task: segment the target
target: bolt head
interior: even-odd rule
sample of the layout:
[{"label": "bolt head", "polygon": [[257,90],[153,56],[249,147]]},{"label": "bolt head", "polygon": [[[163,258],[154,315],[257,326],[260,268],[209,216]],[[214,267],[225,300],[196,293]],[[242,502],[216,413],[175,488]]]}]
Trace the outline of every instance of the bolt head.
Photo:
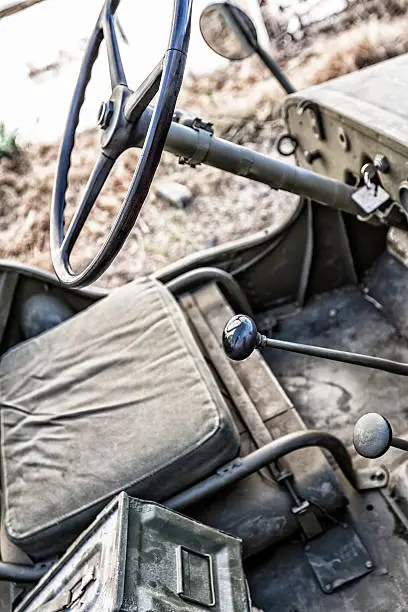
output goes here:
[{"label": "bolt head", "polygon": [[107,129],[112,118],[113,114],[114,108],[112,100],[108,100],[107,102],[102,102],[99,109],[97,122],[101,129]]}]

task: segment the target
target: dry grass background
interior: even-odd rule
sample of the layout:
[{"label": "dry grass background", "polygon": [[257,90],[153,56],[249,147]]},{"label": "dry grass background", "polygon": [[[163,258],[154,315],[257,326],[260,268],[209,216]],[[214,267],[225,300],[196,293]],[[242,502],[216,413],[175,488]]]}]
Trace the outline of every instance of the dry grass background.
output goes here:
[{"label": "dry grass background", "polygon": [[[149,273],[189,253],[254,232],[263,227],[278,223],[293,210],[295,203],[293,196],[272,191],[267,187],[203,166],[193,169],[178,164],[177,160],[168,154],[164,154],[153,186],[137,223],[120,255],[98,284],[108,286],[121,284],[141,274]],[[218,135],[274,155],[274,144],[282,127],[279,116],[282,94],[277,84],[259,64],[255,57],[241,63],[231,64],[226,68],[206,77],[187,75],[179,101],[179,106],[214,122]],[[327,80],[408,51],[408,19],[406,2],[394,0],[381,6],[382,15],[376,13],[353,26],[353,19],[346,21],[347,30],[338,33],[335,24],[306,39],[277,51],[280,61],[298,88]],[[0,160],[0,256],[14,259],[46,269],[51,269],[49,250],[49,209],[58,145],[26,144],[19,157]],[[90,217],[86,232],[79,241],[74,256],[74,263],[90,258],[106,234],[132,176],[137,161],[138,151],[132,150],[118,160],[111,177]],[[78,197],[86,182],[93,164],[97,143],[97,134],[91,131],[78,135],[69,180],[67,212],[72,213]],[[194,196],[193,203],[184,210],[174,209],[157,196],[154,185],[161,181],[179,182],[189,186]],[[362,1],[358,6],[369,6]]]}]

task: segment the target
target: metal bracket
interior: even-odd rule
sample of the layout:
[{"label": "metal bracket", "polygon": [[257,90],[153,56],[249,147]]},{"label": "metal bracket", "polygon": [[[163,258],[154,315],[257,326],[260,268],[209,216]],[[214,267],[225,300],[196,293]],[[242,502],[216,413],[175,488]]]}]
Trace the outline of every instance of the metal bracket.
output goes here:
[{"label": "metal bracket", "polygon": [[389,479],[389,472],[384,466],[378,466],[373,468],[364,468],[355,470],[356,483],[356,487],[358,491],[379,489],[384,488],[388,485]]},{"label": "metal bracket", "polygon": [[349,523],[343,523],[331,529],[312,541],[307,543],[304,548],[307,559],[323,592],[329,594],[345,584],[365,575],[372,571],[374,564],[366,548],[354,528]]},{"label": "metal bracket", "polygon": [[[368,222],[374,220],[378,221],[383,224],[388,223],[388,218],[395,206],[408,219],[407,211],[398,203],[391,200],[391,195],[381,187],[378,175],[380,172],[385,173],[384,168],[386,169],[381,156],[377,156],[376,163],[365,163],[361,169],[361,174],[363,178],[364,184],[352,194],[352,198],[367,215],[358,215],[358,220]],[[387,207],[382,207],[388,202],[390,202]]]},{"label": "metal bracket", "polygon": [[378,208],[387,202],[390,198],[389,194],[381,187],[377,185],[373,185],[369,186],[366,184],[358,189],[352,194],[352,198],[364,212],[370,215],[378,210]]},{"label": "metal bracket", "polygon": [[[186,601],[205,607],[214,607],[216,603],[213,566],[213,560],[211,555],[198,552],[184,546],[177,547],[177,590],[178,596]],[[197,583],[192,576],[192,574],[201,575],[201,580]]]},{"label": "metal bracket", "polygon": [[211,145],[212,140],[211,140],[214,133],[213,124],[210,122],[203,121],[199,116],[194,118],[189,118],[181,119],[179,122],[188,127],[190,127],[197,132],[197,141],[194,153],[189,157],[180,157],[178,162],[182,165],[188,164],[193,168],[204,162],[206,158]]},{"label": "metal bracket", "polygon": [[208,132],[212,134],[214,133],[213,123],[204,120],[199,117],[192,117],[191,115],[187,115],[184,111],[176,110],[173,116],[173,121],[196,130],[200,129]]},{"label": "metal bracket", "polygon": [[358,220],[365,222],[369,222],[375,220],[380,223],[388,225],[389,221],[388,220],[395,208],[398,212],[402,213],[403,217],[408,221],[408,214],[406,210],[399,203],[395,201],[391,201],[388,207],[382,210],[378,209],[371,213],[366,215],[357,215]]},{"label": "metal bracket", "polygon": [[306,539],[308,540],[317,536],[323,533],[323,528],[309,501],[300,498],[295,489],[293,482],[293,474],[289,471],[283,471],[277,478],[277,482],[281,484],[285,487],[292,498],[295,504],[292,508],[292,512],[296,517]]}]

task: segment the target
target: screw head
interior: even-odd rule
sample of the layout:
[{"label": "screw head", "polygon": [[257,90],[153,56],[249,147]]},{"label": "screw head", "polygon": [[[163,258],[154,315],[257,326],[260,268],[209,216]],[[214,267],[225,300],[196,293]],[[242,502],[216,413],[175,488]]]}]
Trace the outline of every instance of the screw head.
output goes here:
[{"label": "screw head", "polygon": [[332,584],[330,583],[326,583],[323,588],[324,588],[324,591],[328,593],[332,591]]},{"label": "screw head", "polygon": [[114,108],[112,100],[108,100],[107,102],[102,102],[99,109],[97,122],[101,129],[107,129],[112,118]]},{"label": "screw head", "polygon": [[368,569],[372,569],[373,567],[373,562],[369,560],[365,562],[365,567]]}]

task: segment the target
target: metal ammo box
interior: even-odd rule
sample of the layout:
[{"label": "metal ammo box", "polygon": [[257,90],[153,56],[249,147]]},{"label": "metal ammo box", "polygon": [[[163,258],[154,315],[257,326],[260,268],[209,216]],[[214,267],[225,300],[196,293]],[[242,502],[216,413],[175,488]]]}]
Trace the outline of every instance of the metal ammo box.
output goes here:
[{"label": "metal ammo box", "polygon": [[190,519],[155,503],[141,501],[121,492],[100,514],[89,528],[78,538],[61,559],[19,605],[16,612],[62,612],[67,610],[101,612],[167,612],[211,610],[222,612],[245,612],[251,609],[242,563],[240,540]]}]

